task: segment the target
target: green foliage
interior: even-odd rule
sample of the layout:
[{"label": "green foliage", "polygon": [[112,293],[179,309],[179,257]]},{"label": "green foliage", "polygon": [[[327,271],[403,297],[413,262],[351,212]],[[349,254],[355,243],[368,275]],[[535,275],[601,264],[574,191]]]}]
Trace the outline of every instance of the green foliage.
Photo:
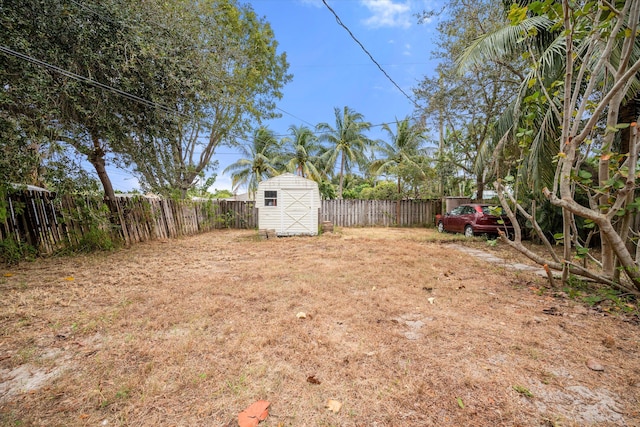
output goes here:
[{"label": "green foliage", "polygon": [[565,294],[570,298],[576,300],[603,311],[614,313],[640,313],[637,299],[632,295],[627,294],[613,288],[582,280],[575,276],[570,276],[566,284],[562,289]]},{"label": "green foliage", "polygon": [[7,218],[8,210],[8,206],[7,195],[10,188],[10,184],[6,181],[0,181],[0,222],[4,222]]},{"label": "green foliage", "polygon": [[215,189],[215,191],[211,194],[211,198],[216,199],[224,199],[231,198],[235,195],[229,190],[225,189],[221,190]]},{"label": "green foliage", "polygon": [[225,213],[217,215],[216,217],[216,221],[224,227],[226,228],[230,228],[233,223],[235,219],[235,216],[233,212],[229,211]]},{"label": "green foliage", "polygon": [[71,248],[74,251],[85,253],[89,253],[99,251],[109,251],[114,250],[117,246],[113,241],[109,232],[109,231],[96,227],[92,227],[83,233],[77,245]]},{"label": "green foliage", "polygon": [[0,54],[0,170],[12,182],[42,185],[41,173],[51,153],[71,149],[92,165],[100,177],[106,196],[114,197],[105,166],[106,160],[135,169],[144,189],[170,195],[176,190],[183,198],[197,178],[217,167],[212,158],[215,149],[222,144],[233,144],[236,136],[244,134],[250,123],[273,116],[274,100],[282,96],[281,89],[288,80],[286,56],[279,53],[271,27],[248,6],[238,4],[235,0],[148,2],[109,0],[84,4],[75,1],[7,0],[0,5],[0,45],[10,50]]},{"label": "green foliage", "polygon": [[380,153],[383,157],[371,162],[369,167],[371,172],[375,175],[379,175],[383,173],[391,173],[396,175],[398,180],[397,190],[398,194],[393,198],[403,198],[402,189],[402,184],[403,178],[416,184],[425,179],[426,175],[422,169],[422,165],[418,163],[425,139],[424,129],[416,123],[412,123],[408,117],[402,120],[396,120],[396,128],[395,133],[387,123],[383,127],[392,142],[388,143],[379,140],[375,150]]},{"label": "green foliage", "polygon": [[373,187],[369,187],[363,188],[360,194],[360,198],[366,200],[399,200],[402,196],[402,194],[398,194],[397,188],[397,184],[393,182],[387,181],[383,181],[378,183]]},{"label": "green foliage", "polygon": [[363,133],[371,128],[371,123],[365,121],[363,115],[345,106],[342,111],[338,108],[334,108],[335,122],[335,127],[327,123],[321,123],[316,126],[317,130],[322,132],[320,136],[320,141],[328,142],[329,146],[325,152],[321,155],[320,160],[325,166],[326,171],[332,170],[339,161],[339,169],[338,198],[343,198],[344,180],[345,174],[349,173],[352,167],[356,165],[364,166],[367,160],[364,152],[374,143]]},{"label": "green foliage", "polygon": [[22,242],[14,235],[10,235],[0,241],[0,263],[7,265],[14,265],[24,260],[31,261],[37,256],[37,251],[34,247],[26,243]]},{"label": "green foliage", "polygon": [[[167,58],[164,47],[153,50],[153,61],[169,62],[167,74],[177,77],[170,82],[173,96],[179,100],[166,105],[181,105],[182,115],[172,117],[172,134],[145,135],[134,151],[127,152],[128,161],[134,163],[144,185],[153,190],[171,188],[179,189],[183,198],[196,177],[203,172],[209,172],[217,166],[211,162],[216,149],[223,145],[236,145],[238,137],[244,136],[252,124],[274,116],[274,100],[282,96],[281,89],[292,77],[286,73],[288,67],[285,54],[277,54],[277,43],[270,25],[254,13],[250,6],[242,5],[233,0],[165,2],[155,22],[170,22],[172,32],[156,42],[157,30],[152,24],[146,30],[152,44],[168,45],[176,55]],[[163,154],[158,159],[156,153]]]},{"label": "green foliage", "polygon": [[526,397],[531,398],[535,396],[526,388],[526,387],[518,385],[514,386],[513,385],[513,389],[520,394]]},{"label": "green foliage", "polygon": [[336,198],[336,190],[334,185],[330,182],[326,180],[322,180],[319,184],[319,189],[322,199],[327,200],[332,200]]},{"label": "green foliage", "polygon": [[284,151],[282,160],[287,171],[318,182],[322,181],[327,175],[321,166],[320,155],[323,148],[311,129],[305,126],[294,126],[289,128],[292,137],[285,137],[282,142]]},{"label": "green foliage", "polygon": [[[62,195],[58,197],[70,197],[74,200],[69,204],[75,207],[69,211],[63,212],[63,216],[67,221],[69,225],[70,239],[67,243],[66,247],[59,251],[59,254],[67,254],[76,252],[87,253],[98,251],[108,251],[116,249],[120,243],[115,236],[117,235],[110,220],[111,213],[108,206],[103,203],[102,199],[99,195],[79,194],[72,195]],[[78,224],[82,227],[74,227],[73,224]]]},{"label": "green foliage", "polygon": [[276,139],[274,132],[266,127],[260,127],[254,131],[252,139],[246,142],[240,147],[243,157],[225,168],[224,172],[231,172],[233,188],[235,192],[241,186],[246,186],[249,193],[253,194],[257,191],[258,185],[262,180],[270,178],[279,174],[279,162],[281,155],[281,143]]},{"label": "green foliage", "polygon": [[[466,190],[469,194],[472,189],[461,177],[471,177],[478,191],[486,181],[492,179],[494,155],[493,151],[499,139],[494,137],[500,127],[498,119],[516,93],[522,77],[523,62],[514,55],[496,60],[487,57],[474,61],[472,65],[460,67],[459,63],[464,57],[465,49],[486,35],[507,23],[503,3],[490,0],[471,2],[450,0],[447,4],[447,19],[441,20],[438,26],[439,36],[437,43],[438,48],[434,55],[440,59],[436,75],[424,78],[413,92],[425,107],[423,112],[434,129],[440,129],[439,142],[435,165],[439,180],[439,195],[464,195]],[[513,157],[512,153],[500,150],[498,157]],[[500,51],[500,46],[492,45],[493,50]]]}]

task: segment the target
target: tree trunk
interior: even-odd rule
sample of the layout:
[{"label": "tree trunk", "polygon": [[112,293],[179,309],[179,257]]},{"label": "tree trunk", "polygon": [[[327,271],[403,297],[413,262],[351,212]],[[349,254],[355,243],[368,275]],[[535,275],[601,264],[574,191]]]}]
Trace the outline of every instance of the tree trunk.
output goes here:
[{"label": "tree trunk", "polygon": [[[640,92],[638,92],[633,99],[631,99],[625,104],[621,106],[618,115],[617,123],[629,123],[634,122],[640,113]],[[630,149],[631,127],[627,127],[620,131],[620,153],[629,153]]]},{"label": "tree trunk", "polygon": [[476,199],[479,200],[483,200],[484,194],[484,188],[485,184],[482,176],[478,176],[476,179],[476,189],[477,187],[476,195]]},{"label": "tree trunk", "polygon": [[[634,98],[630,99],[627,103],[619,107],[617,123],[629,123],[634,122],[640,113],[640,92],[637,92]],[[622,154],[631,152],[632,134],[632,126],[620,130],[620,146],[617,151]],[[628,242],[628,231],[631,220],[632,213],[628,212],[617,228],[618,232],[626,243],[630,252],[634,250],[633,245]],[[616,262],[614,273],[614,279],[619,282],[620,270]],[[635,194],[631,191],[627,196],[627,205],[632,203]],[[620,160],[619,167],[624,161],[624,157]]]},{"label": "tree trunk", "polygon": [[115,201],[115,193],[110,179],[106,171],[105,153],[100,144],[98,138],[92,137],[94,148],[90,153],[88,159],[94,167],[103,187],[105,200],[110,201]]},{"label": "tree trunk", "polygon": [[398,198],[396,204],[396,226],[400,226],[401,206],[401,179],[399,175],[398,177]]},{"label": "tree trunk", "polygon": [[341,153],[340,173],[339,180],[338,199],[342,199],[343,191],[344,168],[345,160],[345,154],[343,150]]}]

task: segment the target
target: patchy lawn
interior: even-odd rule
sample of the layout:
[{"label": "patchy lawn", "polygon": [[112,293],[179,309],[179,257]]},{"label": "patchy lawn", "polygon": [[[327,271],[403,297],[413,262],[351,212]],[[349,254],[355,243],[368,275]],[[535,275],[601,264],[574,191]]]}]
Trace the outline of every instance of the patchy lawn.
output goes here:
[{"label": "patchy lawn", "polygon": [[[269,416],[259,426],[640,426],[640,326],[629,316],[613,315],[543,291],[548,280],[529,272],[509,271],[454,249],[431,229],[345,229],[324,236],[260,240],[255,231],[218,231],[184,239],[144,244],[107,254],[45,259],[0,271],[0,426],[30,425],[65,426],[237,426],[238,414],[258,399],[270,401]],[[501,245],[495,247],[479,241],[464,243],[517,259]]]}]

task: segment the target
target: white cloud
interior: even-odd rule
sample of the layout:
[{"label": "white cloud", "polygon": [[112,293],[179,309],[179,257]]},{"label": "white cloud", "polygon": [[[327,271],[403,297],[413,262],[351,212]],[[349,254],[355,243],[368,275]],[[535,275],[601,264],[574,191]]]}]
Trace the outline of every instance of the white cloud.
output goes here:
[{"label": "white cloud", "polygon": [[411,26],[412,18],[410,10],[409,2],[395,2],[392,0],[359,0],[373,15],[364,21],[365,25],[373,28],[388,27],[398,27],[407,28]]},{"label": "white cloud", "polygon": [[411,48],[412,50],[412,46],[409,44],[405,44],[404,46],[403,55],[406,56],[410,56],[412,55]]}]

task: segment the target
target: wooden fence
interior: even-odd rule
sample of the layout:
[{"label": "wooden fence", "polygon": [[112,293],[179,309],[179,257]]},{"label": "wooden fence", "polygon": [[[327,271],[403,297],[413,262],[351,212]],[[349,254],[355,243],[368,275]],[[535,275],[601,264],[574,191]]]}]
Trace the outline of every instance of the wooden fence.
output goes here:
[{"label": "wooden fence", "polygon": [[[11,237],[35,247],[40,254],[48,254],[69,246],[73,247],[81,244],[84,237],[95,231],[96,227],[109,232],[114,237],[128,245],[144,241],[185,236],[221,228],[254,229],[258,228],[258,211],[253,202],[208,200],[200,201],[180,201],[141,197],[122,197],[106,205],[102,200],[80,199],[67,196],[56,197],[51,193],[42,191],[17,190],[8,195],[6,219],[0,223],[0,241]],[[440,211],[441,201],[400,201],[400,220],[396,223],[397,201],[361,200],[326,200],[321,203],[319,221],[331,221],[336,226],[346,227],[363,226],[424,226],[433,223],[434,215]]]},{"label": "wooden fence", "polygon": [[11,237],[35,247],[40,254],[48,254],[68,246],[78,246],[84,237],[97,228],[109,231],[113,237],[120,239],[128,245],[138,242],[189,235],[221,228],[241,228],[252,229],[257,227],[257,211],[253,202],[231,201],[180,201],[157,199],[142,197],[123,197],[113,202],[109,202],[110,206],[99,200],[81,199],[66,196],[56,197],[50,192],[24,190],[13,192],[7,199],[7,211],[5,220],[0,223],[0,240]]},{"label": "wooden fence", "polygon": [[330,221],[336,226],[346,227],[365,226],[426,226],[434,223],[435,214],[440,213],[442,204],[440,200],[400,200],[399,220],[395,219],[398,215],[398,201],[388,200],[358,200],[344,199],[342,200],[323,200],[320,215],[321,221]]}]

